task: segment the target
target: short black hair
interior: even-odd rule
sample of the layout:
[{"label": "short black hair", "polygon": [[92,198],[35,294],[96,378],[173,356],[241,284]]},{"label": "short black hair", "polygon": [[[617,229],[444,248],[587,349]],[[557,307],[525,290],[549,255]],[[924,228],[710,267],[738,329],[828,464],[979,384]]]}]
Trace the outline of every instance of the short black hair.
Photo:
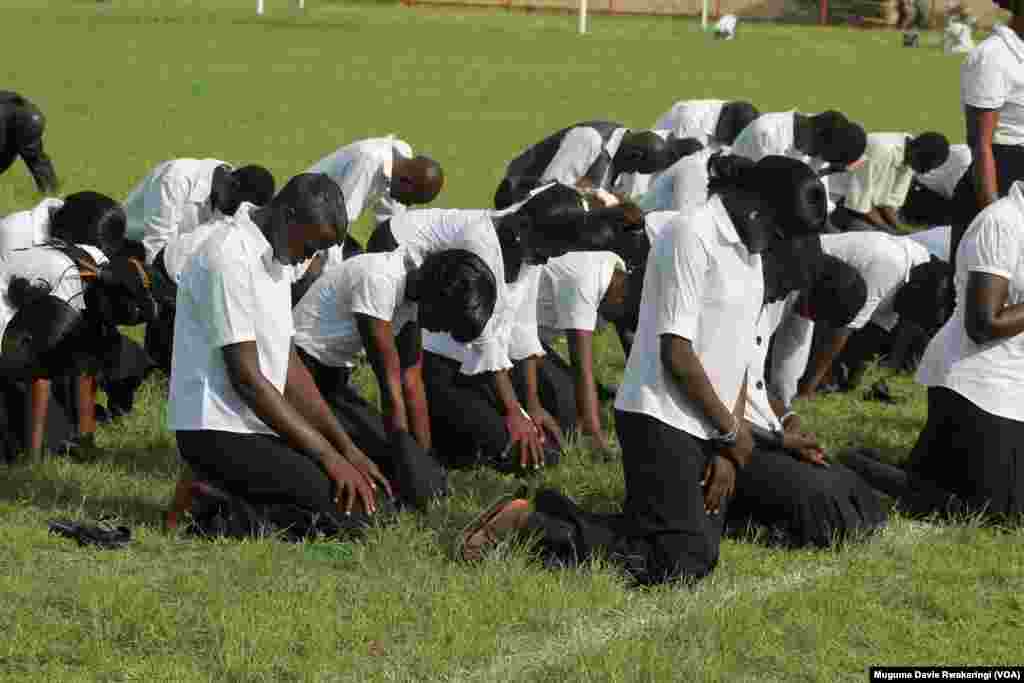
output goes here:
[{"label": "short black hair", "polygon": [[812,284],[807,293],[807,301],[815,319],[838,329],[851,323],[867,301],[867,286],[862,276],[855,268],[833,256],[825,254],[824,259],[824,266],[820,277]]},{"label": "short black hair", "polygon": [[635,172],[649,174],[665,169],[670,163],[671,152],[668,143],[659,134],[649,131],[630,131],[623,138],[615,157],[618,169],[627,172]]},{"label": "short black hair", "polygon": [[867,138],[865,130],[858,124],[851,122],[841,112],[830,110],[812,117],[818,142],[818,155],[829,163],[841,165],[849,165],[862,157],[866,148]]},{"label": "short black hair", "polygon": [[334,227],[339,244],[346,238],[348,229],[348,219],[344,196],[339,186],[324,173],[305,173],[293,176],[269,203],[275,210],[286,209],[289,213],[290,223],[306,225],[329,225]]},{"label": "short black hair", "polygon": [[715,131],[715,136],[726,143],[731,145],[742,131],[746,127],[760,116],[760,112],[752,103],[745,101],[731,101],[723,105]]},{"label": "short black hair", "polygon": [[497,283],[493,272],[481,258],[470,251],[459,249],[451,249],[429,254],[417,271],[415,293],[421,321],[426,329],[437,327],[439,331],[448,332],[457,342],[468,343],[479,337],[493,314],[497,298]]},{"label": "short black hair", "polygon": [[696,153],[704,149],[704,145],[700,141],[695,138],[677,138],[673,136],[667,142],[668,146],[669,166],[683,158]]},{"label": "short black hair", "polygon": [[909,142],[914,170],[920,173],[925,173],[937,169],[946,162],[949,157],[950,147],[948,140],[943,134],[936,132],[925,132],[914,138]]},{"label": "short black hair", "polygon": [[948,263],[932,255],[930,261],[912,267],[908,281],[897,292],[894,299],[894,310],[901,318],[917,324],[929,334],[935,334],[952,314],[953,304],[950,285],[953,277],[953,267]]},{"label": "short black hair", "polygon": [[275,181],[271,172],[263,166],[257,165],[246,165],[232,171],[231,175],[235,180],[238,203],[245,202],[260,206],[264,206],[270,202],[274,195],[275,189]]},{"label": "short black hair", "polygon": [[115,200],[103,194],[91,191],[85,191],[67,195],[63,205],[54,212],[51,218],[50,231],[51,237],[70,244],[80,244],[100,248],[109,259],[123,247],[126,229],[126,217],[123,207]]}]

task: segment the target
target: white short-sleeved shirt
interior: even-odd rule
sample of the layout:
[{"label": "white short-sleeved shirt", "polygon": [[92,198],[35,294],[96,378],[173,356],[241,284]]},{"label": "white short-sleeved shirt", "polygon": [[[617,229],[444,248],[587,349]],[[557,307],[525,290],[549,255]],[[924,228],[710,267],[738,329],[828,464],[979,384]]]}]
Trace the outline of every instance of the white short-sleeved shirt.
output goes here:
[{"label": "white short-sleeved shirt", "polygon": [[[787,300],[780,300],[763,306],[757,322],[757,337],[763,342],[755,344],[749,372],[744,418],[753,424],[768,430],[781,430],[782,426],[769,402],[769,387],[764,375],[769,346],[768,342],[782,321],[787,309]],[[799,294],[794,292],[791,296]]]},{"label": "white short-sleeved shirt", "polygon": [[445,333],[423,332],[423,348],[428,351],[461,361],[461,373],[469,375],[506,369],[512,367],[508,357],[509,330],[503,322],[507,317],[508,291],[500,246],[490,210],[423,209],[407,211],[391,219],[391,233],[415,268],[420,266],[428,255],[448,249],[464,249],[479,256],[492,271],[496,282],[497,296],[493,313],[479,338],[467,344],[460,344]]},{"label": "white short-sleeved shirt", "polygon": [[63,206],[64,200],[57,198],[45,198],[32,209],[13,213],[0,220],[0,255],[18,249],[24,249],[45,243],[50,238],[50,224],[52,213]]},{"label": "white short-sleeved shirt", "polygon": [[909,279],[911,269],[915,266],[930,261],[930,254],[925,247],[909,237],[896,237],[883,232],[865,231],[821,235],[822,251],[845,262],[859,272],[865,281],[867,289],[866,303],[847,327],[851,329],[861,329],[870,321],[888,331],[892,330],[900,319],[894,308],[896,294]]},{"label": "white short-sleeved shirt", "polygon": [[509,327],[507,331],[509,360],[514,363],[526,358],[545,355],[539,336],[537,300],[542,272],[540,265],[524,265],[516,281],[508,286],[508,301],[506,323]]},{"label": "white short-sleeved shirt", "polygon": [[417,310],[416,304],[405,299],[405,288],[409,271],[408,263],[400,251],[357,255],[321,276],[309,289],[293,310],[296,345],[325,365],[336,367],[352,367],[358,355],[364,347],[355,316],[359,314],[390,322],[396,336],[406,323],[416,318]]},{"label": "white short-sleeved shirt", "polygon": [[[50,294],[67,303],[76,310],[82,311],[86,308],[83,293],[83,285],[79,270],[71,258],[58,249],[45,246],[36,246],[25,249],[15,250],[0,256],[0,343],[8,324],[18,311],[7,297],[11,280],[17,277],[25,278],[32,282],[46,282],[50,288]],[[96,263],[103,263],[107,259],[100,257]],[[96,257],[96,251],[89,249],[89,253]]]},{"label": "white short-sleeved shirt", "polygon": [[570,252],[560,257],[551,259],[542,267],[537,302],[537,319],[542,337],[548,342],[567,330],[595,331],[599,322],[598,309],[611,283],[615,270],[625,271],[625,264],[619,256],[610,252]]},{"label": "white short-sleeved shirt", "polygon": [[679,216],[667,226],[655,243],[646,268],[638,329],[615,405],[618,410],[643,413],[703,440],[717,431],[703,411],[689,401],[664,366],[661,355],[661,335],[670,334],[690,340],[718,397],[730,410],[736,404],[753,352],[763,297],[763,275],[760,255],[749,254],[719,198],[714,197],[704,206]]},{"label": "white short-sleeved shirt", "polygon": [[879,206],[898,208],[904,204],[914,176],[914,171],[905,161],[906,145],[909,135],[905,133],[872,133],[867,136],[864,163],[849,173],[849,184],[845,197],[845,206],[852,211],[864,214]]},{"label": "white short-sleeved shirt", "polygon": [[653,179],[647,192],[635,201],[644,211],[683,211],[700,206],[707,201],[709,177],[708,162],[714,152],[707,148],[694,154],[684,157]]},{"label": "white short-sleeved shirt", "polygon": [[291,309],[291,267],[283,265],[274,259],[272,246],[249,217],[248,205],[244,205],[231,217],[222,217],[217,227],[192,256],[181,274],[177,293],[172,366],[169,395],[168,426],[171,430],[212,430],[239,433],[275,434],[273,430],[258,417],[236,392],[230,381],[223,355],[223,347],[243,342],[256,341],[261,374],[283,395],[286,383],[291,343],[294,332]]},{"label": "white short-sleeved shirt", "polygon": [[142,242],[146,252],[146,261],[149,266],[161,250],[173,239],[180,235],[186,234],[214,218],[216,213],[209,204],[209,199],[214,171],[227,163],[216,159],[176,159],[163,162],[155,168],[133,189],[124,202],[126,217],[126,239]]},{"label": "white short-sleeved shirt", "polygon": [[645,232],[650,244],[653,245],[660,236],[672,223],[678,217],[680,213],[691,213],[704,204],[691,207],[686,211],[681,212],[673,210],[655,211],[645,214],[644,218],[645,224]]},{"label": "white short-sleeved shirt", "polygon": [[951,226],[940,226],[932,228],[918,231],[906,236],[925,247],[931,255],[947,262],[950,261],[949,255],[951,235]]},{"label": "white short-sleeved shirt", "polygon": [[[823,160],[806,155],[795,147],[795,111],[763,114],[748,125],[737,137],[731,149],[732,154],[746,158],[756,163],[766,156],[785,156],[806,163],[817,172],[827,165]],[[829,176],[819,178],[827,192],[831,192]],[[829,211],[834,208],[830,201]]]},{"label": "white short-sleeved shirt", "polygon": [[995,340],[981,345],[974,343],[966,332],[964,306],[969,272],[987,273],[1009,280],[1008,306],[1024,303],[1024,194],[1021,183],[1017,181],[1011,188],[1008,196],[990,205],[974,220],[961,241],[957,251],[955,282],[957,293],[957,304],[953,315],[931,341],[919,366],[917,381],[928,387],[943,386],[956,392],[990,414],[1018,421],[1024,421],[1024,335]]},{"label": "white short-sleeved shirt", "polygon": [[678,138],[694,138],[707,148],[713,145],[716,150],[719,146],[715,140],[715,135],[721,112],[727,101],[723,100],[707,99],[709,100],[690,100],[678,101],[666,112],[657,119],[653,128],[670,130]]},{"label": "white short-sleeved shirt", "polygon": [[814,322],[798,313],[797,306],[800,292],[793,292],[783,302],[783,308],[780,321],[776,324],[771,352],[771,365],[768,376],[770,393],[788,407],[797,394],[799,382],[807,367],[814,335]]},{"label": "white short-sleeved shirt", "polygon": [[1014,31],[1003,25],[996,25],[992,34],[969,53],[961,66],[961,101],[963,105],[981,109],[998,110],[1001,114],[993,136],[993,144],[1014,145],[1024,144],[1024,44]]},{"label": "white short-sleeved shirt", "polygon": [[965,144],[955,144],[950,146],[949,156],[946,162],[936,169],[924,174],[916,175],[916,180],[924,186],[942,196],[948,199],[952,198],[956,187],[972,162],[972,154],[969,146]]},{"label": "white short-sleeved shirt", "polygon": [[405,206],[390,197],[393,160],[395,155],[408,159],[413,158],[413,150],[409,144],[392,136],[361,140],[343,147],[312,165],[305,173],[323,173],[336,182],[344,194],[348,218],[351,224],[359,218],[368,205],[373,205],[377,222],[381,222],[404,210]]},{"label": "white short-sleeved shirt", "polygon": [[556,181],[572,186],[585,174],[603,151],[607,151],[610,157],[614,158],[623,137],[629,130],[624,128],[616,129],[606,143],[597,130],[583,125],[570,129],[563,138],[558,149],[539,179],[541,183]]}]

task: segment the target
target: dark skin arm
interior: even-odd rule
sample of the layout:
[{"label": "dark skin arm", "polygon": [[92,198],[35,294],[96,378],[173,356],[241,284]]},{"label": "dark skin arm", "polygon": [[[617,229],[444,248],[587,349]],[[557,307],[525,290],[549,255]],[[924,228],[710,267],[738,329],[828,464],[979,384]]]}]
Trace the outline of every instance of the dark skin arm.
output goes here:
[{"label": "dark skin arm", "polygon": [[575,399],[577,410],[577,420],[584,434],[594,438],[599,448],[607,451],[609,447],[602,426],[600,416],[600,402],[598,398],[595,378],[593,372],[593,332],[589,330],[566,330],[571,363],[574,373]]},{"label": "dark skin arm", "polygon": [[982,272],[970,272],[968,279],[965,307],[965,325],[968,336],[977,344],[983,344],[1002,339],[1013,337],[1024,331],[1024,304],[1007,305],[1009,290],[1009,281],[1002,277]]},{"label": "dark skin arm", "polygon": [[385,427],[392,432],[411,432],[424,448],[429,450],[431,441],[421,369],[422,354],[417,347],[417,364],[409,368],[402,368],[391,322],[356,313],[357,325],[370,363],[378,382],[383,407]]},{"label": "dark skin arm", "polygon": [[524,411],[518,399],[508,371],[502,370],[494,373],[495,389],[505,417],[505,424],[510,436],[510,442],[513,446],[519,443],[520,453],[520,464],[524,469],[531,467],[536,468],[544,465],[544,458],[540,431]]},{"label": "dark skin arm", "polygon": [[402,369],[402,387],[410,430],[419,443],[428,451],[432,448],[429,412],[422,372],[423,366],[422,337],[418,323],[413,321],[406,324],[399,334],[397,344],[403,349],[405,344],[412,344],[412,355],[416,358],[413,364]]},{"label": "dark skin arm", "polygon": [[[974,162],[973,167],[973,180],[976,199],[980,211],[998,199],[999,185],[992,145],[994,133],[1000,118],[1000,112],[996,110],[988,110],[965,106],[965,117],[967,142],[970,147]],[[950,264],[955,269],[956,253],[963,232],[955,230],[951,236]]]},{"label": "dark skin arm", "polygon": [[848,327],[833,331],[825,337],[821,346],[815,349],[814,354],[810,362],[808,372],[800,382],[798,388],[797,399],[806,399],[812,397],[830,369],[834,360],[841,352],[850,338],[852,331]]},{"label": "dark skin arm", "polygon": [[537,371],[538,357],[534,356],[522,361],[524,365],[527,400],[526,410],[530,418],[538,428],[541,444],[545,443],[548,433],[552,436],[558,444],[560,448],[563,447],[564,436],[558,423],[548,411],[543,407],[539,395]]},{"label": "dark skin arm", "polygon": [[355,467],[303,414],[308,413],[315,416],[328,408],[317,406],[305,406],[301,412],[294,403],[298,399],[310,399],[313,393],[320,397],[311,378],[292,347],[285,392],[281,395],[260,370],[257,346],[253,340],[225,346],[222,350],[228,375],[234,389],[250,409],[266,424],[293,447],[321,463],[328,476],[337,484],[340,511],[350,513],[358,499],[369,514],[375,510],[374,484]]}]

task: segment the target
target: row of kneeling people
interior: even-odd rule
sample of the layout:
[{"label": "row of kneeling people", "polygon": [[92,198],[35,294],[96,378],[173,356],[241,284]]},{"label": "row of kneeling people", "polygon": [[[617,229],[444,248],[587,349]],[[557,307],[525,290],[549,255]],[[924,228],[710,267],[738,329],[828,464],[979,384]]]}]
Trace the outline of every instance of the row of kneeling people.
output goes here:
[{"label": "row of kneeling people", "polygon": [[[715,154],[701,160],[703,201],[666,211],[641,210],[669,170],[703,153],[693,142],[666,166],[671,140],[615,127],[595,148],[585,125],[570,127],[521,155],[499,189],[496,210],[406,210],[404,205],[431,202],[444,181],[438,164],[399,149],[399,141],[378,138],[344,148],[273,194],[273,179],[259,166],[234,169],[220,161],[179,160],[159,166],[128,198],[119,237],[63,234],[56,209],[39,212],[51,234],[10,252],[63,251],[81,280],[132,288],[114,301],[145,301],[148,349],[170,348],[170,425],[195,478],[180,482],[174,511],[190,508],[197,522],[228,519],[240,534],[268,525],[295,533],[355,531],[394,504],[420,506],[445,492],[445,467],[486,462],[509,471],[556,462],[564,434],[578,424],[602,449],[608,447],[592,365],[593,333],[601,319],[615,323],[630,359],[616,401],[616,428],[622,447],[628,495],[621,516],[591,516],[554,491],[541,492],[535,502],[503,501],[481,515],[464,536],[464,556],[476,557],[499,532],[522,528],[542,535],[550,552],[578,558],[601,546],[630,559],[628,568],[641,582],[702,575],[713,567],[726,514],[784,529],[797,542],[825,544],[837,536],[877,528],[886,519],[876,495],[859,476],[838,465],[825,466],[822,450],[787,407],[794,396],[810,396],[844,347],[871,347],[878,339],[851,343],[865,328],[891,334],[903,322],[927,334],[942,326],[949,267],[928,253],[927,240],[875,231],[829,234],[829,197],[818,173],[793,155]],[[872,169],[861,130],[830,113],[823,122],[792,113],[779,116],[773,131],[792,129],[791,146],[820,124],[844,131],[846,146],[825,162]],[[381,387],[381,413],[355,393],[347,381],[357,354],[364,349]],[[933,500],[995,501],[995,478],[928,489]],[[374,201],[379,221],[362,256],[347,234],[348,224]],[[105,240],[114,265],[89,272],[67,250]],[[623,173],[653,173],[652,188],[631,202],[612,192]],[[902,482],[909,497],[918,481],[853,458],[876,486]],[[375,173],[350,173],[359,147],[380,151]],[[560,332],[568,336],[571,364],[562,363],[549,345]],[[812,353],[814,320],[825,330]],[[112,305],[84,306],[101,318]],[[71,345],[76,336],[54,331],[51,336]],[[40,361],[37,375],[60,374]],[[551,165],[568,176],[544,177]],[[106,327],[125,323],[107,314]],[[673,184],[692,194],[693,182]],[[143,284],[128,287],[133,271]]]}]

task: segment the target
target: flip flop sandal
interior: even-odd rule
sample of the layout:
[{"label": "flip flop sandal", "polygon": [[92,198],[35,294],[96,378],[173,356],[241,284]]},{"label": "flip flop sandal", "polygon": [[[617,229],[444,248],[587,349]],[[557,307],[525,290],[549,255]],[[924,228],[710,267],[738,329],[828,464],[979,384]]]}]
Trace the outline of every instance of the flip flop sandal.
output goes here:
[{"label": "flip flop sandal", "polygon": [[54,534],[76,540],[80,546],[93,546],[103,549],[114,549],[126,546],[131,542],[131,532],[128,527],[120,525],[114,525],[109,522],[101,521],[97,524],[85,524],[72,521],[59,519],[49,521],[49,531]]},{"label": "flip flop sandal", "polygon": [[[526,487],[520,487],[516,492],[503,494],[496,499],[472,520],[469,524],[465,526],[458,539],[455,551],[456,556],[465,561],[472,561],[479,558],[467,557],[468,543],[471,538],[479,532],[485,529],[497,515],[504,510],[507,505],[514,500],[524,498],[527,492]],[[488,533],[486,545],[491,545],[498,540]]]}]

